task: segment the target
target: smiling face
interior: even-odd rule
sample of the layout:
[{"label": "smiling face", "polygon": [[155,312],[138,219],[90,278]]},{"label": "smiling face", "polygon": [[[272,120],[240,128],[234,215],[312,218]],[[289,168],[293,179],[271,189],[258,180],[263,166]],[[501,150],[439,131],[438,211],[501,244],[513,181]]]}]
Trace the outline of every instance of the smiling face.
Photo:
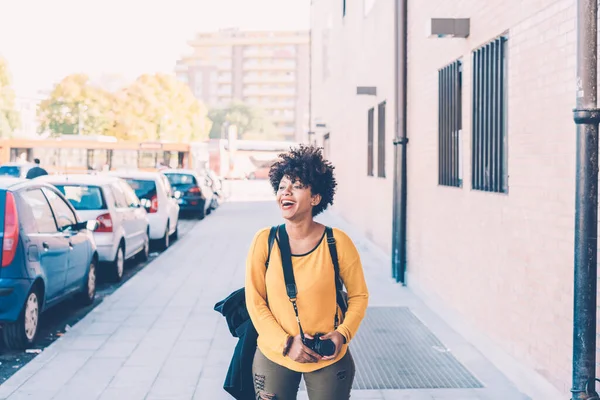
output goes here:
[{"label": "smiling face", "polygon": [[305,218],[312,218],[312,210],[314,206],[318,205],[321,199],[321,195],[313,195],[310,187],[303,185],[298,179],[294,183],[287,177],[283,177],[279,185],[276,198],[279,206],[282,212],[282,217],[287,220],[299,220]]}]

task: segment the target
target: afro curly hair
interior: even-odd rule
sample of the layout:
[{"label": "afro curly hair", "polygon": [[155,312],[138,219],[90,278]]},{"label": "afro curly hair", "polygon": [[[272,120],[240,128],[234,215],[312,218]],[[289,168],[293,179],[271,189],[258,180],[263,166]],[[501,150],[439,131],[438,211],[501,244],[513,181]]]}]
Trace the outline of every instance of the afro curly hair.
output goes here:
[{"label": "afro curly hair", "polygon": [[334,166],[322,156],[322,148],[311,145],[300,145],[297,147],[291,148],[289,152],[280,154],[278,159],[271,167],[269,174],[269,179],[272,187],[275,193],[277,192],[281,181],[283,177],[287,177],[293,181],[298,180],[304,185],[310,188],[312,195],[320,195],[321,199],[320,203],[313,207],[312,213],[314,217],[326,210],[329,205],[333,205],[333,202],[337,184],[334,174]]}]

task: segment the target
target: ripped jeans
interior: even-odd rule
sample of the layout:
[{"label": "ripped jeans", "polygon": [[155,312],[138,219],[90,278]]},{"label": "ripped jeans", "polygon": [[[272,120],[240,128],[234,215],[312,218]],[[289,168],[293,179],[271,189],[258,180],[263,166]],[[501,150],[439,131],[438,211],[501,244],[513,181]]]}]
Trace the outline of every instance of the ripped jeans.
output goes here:
[{"label": "ripped jeans", "polygon": [[309,400],[349,400],[355,373],[355,365],[349,350],[344,357],[334,364],[319,370],[304,374],[290,370],[271,361],[264,356],[258,348],[254,356],[253,366],[254,386],[257,400],[296,400],[301,377],[304,376]]}]

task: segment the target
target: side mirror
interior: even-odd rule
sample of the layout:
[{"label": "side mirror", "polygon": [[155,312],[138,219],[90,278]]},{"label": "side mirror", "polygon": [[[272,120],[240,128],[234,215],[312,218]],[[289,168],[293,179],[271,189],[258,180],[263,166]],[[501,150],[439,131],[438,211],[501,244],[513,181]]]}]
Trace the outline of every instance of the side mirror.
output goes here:
[{"label": "side mirror", "polygon": [[96,220],[89,220],[85,222],[85,228],[90,231],[94,232],[95,231],[99,228],[99,222]]},{"label": "side mirror", "polygon": [[99,226],[99,222],[95,220],[88,220],[64,227],[62,230],[64,232],[77,232],[85,229],[93,232],[93,231],[97,230]]}]

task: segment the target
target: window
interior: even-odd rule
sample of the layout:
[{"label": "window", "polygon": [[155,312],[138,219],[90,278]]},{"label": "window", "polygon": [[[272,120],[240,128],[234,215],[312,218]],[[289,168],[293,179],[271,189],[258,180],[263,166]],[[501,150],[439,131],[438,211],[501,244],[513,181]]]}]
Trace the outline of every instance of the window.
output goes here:
[{"label": "window", "polygon": [[84,211],[87,210],[102,210],[107,208],[100,188],[96,186],[72,185],[56,185],[57,189],[62,193],[76,210]]},{"label": "window", "polygon": [[383,102],[378,105],[378,144],[377,161],[378,167],[377,176],[380,177],[385,178],[385,133],[386,135],[385,126],[386,122],[385,109],[386,104],[387,103]]},{"label": "window", "polygon": [[461,148],[462,112],[462,62],[458,60],[438,71],[438,135],[439,139],[438,144],[438,183],[445,186],[462,187]]},{"label": "window", "polygon": [[330,158],[330,133],[328,133],[323,136],[323,154],[325,158],[329,160]]},{"label": "window", "polygon": [[507,178],[507,136],[506,132],[507,108],[507,88],[506,37],[501,37],[473,52],[473,95],[472,180],[472,189],[493,192],[506,193],[508,189]]},{"label": "window", "polygon": [[136,196],[140,199],[144,199],[151,200],[152,198],[157,196],[157,190],[156,185],[154,181],[150,180],[135,179],[125,178],[125,180],[134,191]]},{"label": "window", "polygon": [[115,203],[115,207],[118,208],[127,208],[129,207],[124,193],[119,185],[115,183],[115,184],[110,185],[114,197]]},{"label": "window", "polygon": [[38,233],[55,233],[58,231],[51,208],[46,198],[40,189],[35,189],[22,192],[21,197],[29,208],[33,217],[36,229]]},{"label": "window", "polygon": [[124,181],[120,181],[119,183],[123,193],[125,197],[126,205],[126,207],[135,207],[140,205],[140,203],[139,199],[136,194],[130,186]]},{"label": "window", "polygon": [[59,229],[62,229],[66,227],[77,223],[77,219],[74,213],[67,203],[55,192],[52,190],[43,188],[43,191],[47,198],[52,208]]},{"label": "window", "polygon": [[169,181],[172,186],[193,185],[194,185],[198,184],[194,176],[189,174],[175,173],[168,173],[166,175]]},{"label": "window", "polygon": [[369,176],[374,176],[374,150],[373,146],[374,136],[374,108],[370,108],[368,112],[368,141],[367,174]]}]

